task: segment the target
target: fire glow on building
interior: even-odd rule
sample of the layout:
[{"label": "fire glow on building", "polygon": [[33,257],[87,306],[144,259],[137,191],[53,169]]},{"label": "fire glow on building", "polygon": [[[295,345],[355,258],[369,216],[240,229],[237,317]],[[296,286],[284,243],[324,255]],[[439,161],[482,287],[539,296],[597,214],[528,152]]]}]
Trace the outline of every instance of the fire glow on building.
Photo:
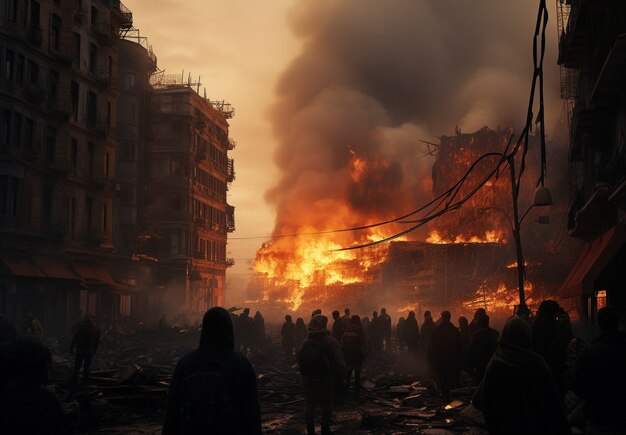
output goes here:
[{"label": "fire glow on building", "polygon": [[[256,277],[251,286],[258,298],[269,303],[283,304],[286,309],[307,312],[319,307],[326,311],[348,306],[365,313],[382,306],[401,312],[411,309],[418,311],[445,309],[467,313],[479,307],[510,314],[517,299],[515,280],[516,269],[508,267],[515,257],[510,228],[511,189],[508,172],[491,179],[460,208],[431,221],[425,227],[388,242],[361,249],[339,250],[380,240],[402,231],[411,225],[402,221],[355,231],[335,231],[356,222],[366,226],[393,218],[403,213],[393,210],[368,214],[340,203],[334,203],[330,212],[327,204],[318,211],[314,205],[304,211],[301,219],[276,230],[274,239],[259,248],[254,265]],[[436,198],[460,180],[474,162],[486,153],[503,151],[514,133],[510,130],[493,131],[485,127],[475,133],[441,137],[432,154],[436,156],[429,179],[422,180],[423,185],[430,185],[432,197]],[[350,147],[349,174],[351,181],[357,184],[372,173],[379,173],[387,167],[385,162],[366,159],[359,155],[358,148]],[[497,165],[499,157],[495,155],[481,160],[459,188],[458,197],[463,197],[475,188]],[[535,177],[530,168],[521,195],[531,198]],[[526,289],[529,305],[533,305],[534,282],[527,280]]]}]

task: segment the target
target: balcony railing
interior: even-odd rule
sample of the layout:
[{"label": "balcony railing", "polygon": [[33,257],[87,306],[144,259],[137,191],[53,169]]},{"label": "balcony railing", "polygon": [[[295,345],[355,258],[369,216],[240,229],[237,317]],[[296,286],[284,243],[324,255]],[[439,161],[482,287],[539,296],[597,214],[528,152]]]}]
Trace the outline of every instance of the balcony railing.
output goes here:
[{"label": "balcony railing", "polygon": [[228,159],[228,165],[227,163],[226,173],[228,182],[230,182],[234,181],[235,177],[234,164],[234,160],[232,159]]}]

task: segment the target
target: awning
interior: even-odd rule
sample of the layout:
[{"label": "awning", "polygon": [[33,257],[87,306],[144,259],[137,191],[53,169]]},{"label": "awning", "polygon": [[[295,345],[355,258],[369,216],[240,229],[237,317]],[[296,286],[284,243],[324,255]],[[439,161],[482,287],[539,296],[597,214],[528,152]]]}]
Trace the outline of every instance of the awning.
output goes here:
[{"label": "awning", "polygon": [[33,278],[42,278],[72,280],[78,280],[80,279],[68,266],[61,255],[45,254],[30,254],[25,251],[17,250],[2,250],[0,253],[0,274]]},{"label": "awning", "polygon": [[97,263],[90,263],[79,261],[75,261],[73,264],[74,269],[83,279],[87,284],[96,285],[117,285],[106,267]]},{"label": "awning", "polygon": [[587,244],[581,253],[581,255],[567,278],[559,290],[560,297],[573,297],[591,294],[595,291],[594,284],[597,279],[622,246],[626,240],[626,228],[622,225],[617,225],[596,239]]}]

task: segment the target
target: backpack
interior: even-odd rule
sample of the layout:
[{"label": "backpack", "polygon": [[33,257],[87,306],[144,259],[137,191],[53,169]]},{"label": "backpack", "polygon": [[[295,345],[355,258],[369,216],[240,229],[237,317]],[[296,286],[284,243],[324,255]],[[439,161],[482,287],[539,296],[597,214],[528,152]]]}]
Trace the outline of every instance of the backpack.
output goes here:
[{"label": "backpack", "polygon": [[191,434],[206,433],[225,434],[238,433],[237,429],[238,425],[235,417],[234,404],[223,364],[216,360],[211,360],[195,366],[182,382],[181,395],[181,422],[182,434]]},{"label": "backpack", "polygon": [[323,343],[309,342],[305,342],[299,353],[298,363],[300,367],[300,371],[301,375],[311,378],[319,379],[323,378],[332,373],[332,366],[325,349]]}]

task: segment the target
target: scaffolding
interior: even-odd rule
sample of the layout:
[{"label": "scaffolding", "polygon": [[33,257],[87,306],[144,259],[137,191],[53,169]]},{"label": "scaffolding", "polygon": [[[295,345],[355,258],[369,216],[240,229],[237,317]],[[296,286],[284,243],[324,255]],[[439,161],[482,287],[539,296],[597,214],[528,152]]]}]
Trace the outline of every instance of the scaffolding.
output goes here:
[{"label": "scaffolding", "polygon": [[184,87],[192,90],[207,102],[226,119],[230,119],[234,116],[235,110],[233,106],[224,100],[212,100],[206,96],[206,88],[203,88],[203,95],[200,94],[200,89],[202,86],[201,78],[199,76],[197,80],[192,79],[190,72],[185,79],[184,71],[180,74],[166,74],[164,70],[159,70],[150,76],[150,83],[153,88],[158,90]]}]

